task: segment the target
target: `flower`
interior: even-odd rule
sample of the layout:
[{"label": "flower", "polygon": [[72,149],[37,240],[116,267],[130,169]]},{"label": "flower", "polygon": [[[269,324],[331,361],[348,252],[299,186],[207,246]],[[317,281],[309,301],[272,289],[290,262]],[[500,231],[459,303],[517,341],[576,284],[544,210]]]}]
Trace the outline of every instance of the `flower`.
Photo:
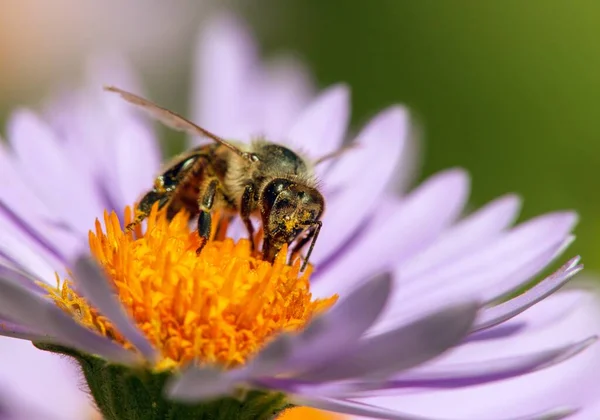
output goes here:
[{"label": "flower", "polygon": [[[467,199],[468,176],[457,168],[433,176],[400,198],[387,189],[396,165],[406,159],[408,120],[405,109],[393,106],[374,117],[355,137],[358,147],[319,169],[327,204],[322,231],[313,254],[314,273],[299,273],[299,266],[286,266],[281,256],[271,265],[251,255],[242,228],[234,223],[227,232],[233,239],[214,238],[196,258],[197,239],[179,215],[170,222],[154,212],[143,230],[127,234],[117,216],[151,185],[160,160],[151,129],[125,102],[87,94],[70,96],[51,110],[47,123],[29,111],[16,112],[8,125],[9,148],[0,149],[0,169],[6,182],[0,188],[1,257],[0,308],[2,334],[34,342],[41,348],[73,356],[81,364],[86,381],[100,409],[123,410],[133,407],[155,414],[145,395],[110,403],[102,398],[114,394],[113,383],[127,390],[126,377],[166,392],[168,399],[153,402],[182,410],[173,400],[209,407],[202,402],[231,394],[250,405],[276,412],[289,403],[378,418],[546,418],[589,413],[599,358],[594,345],[598,316],[593,294],[578,290],[553,293],[581,268],[576,257],[524,293],[517,294],[567,247],[576,218],[572,212],[554,212],[511,227],[518,212],[519,199],[509,194],[473,213],[460,217]],[[349,117],[348,92],[344,85],[331,87],[313,99],[299,67],[279,64],[273,74],[258,63],[250,39],[234,20],[223,18],[207,28],[200,48],[199,97],[195,120],[223,136],[247,142],[257,132],[302,149],[314,158],[335,150],[345,137]],[[183,327],[204,318],[217,319],[218,333],[197,338]],[[237,333],[220,334],[250,314],[244,325],[250,346],[237,346]],[[78,417],[61,405],[56,412],[58,418]],[[252,307],[255,287],[265,287],[257,294],[261,312]],[[236,347],[213,340],[216,335],[233,339]],[[110,75],[103,82],[128,87]],[[244,408],[232,399],[227,407]],[[282,318],[284,308],[298,308]],[[169,284],[168,277],[178,275],[180,280]],[[289,285],[290,294],[282,293],[281,285]],[[185,364],[196,357],[204,364]],[[191,288],[182,294],[174,287]],[[126,209],[122,222],[132,217]],[[93,222],[104,214],[104,224]],[[198,298],[203,306],[189,303]]]}]

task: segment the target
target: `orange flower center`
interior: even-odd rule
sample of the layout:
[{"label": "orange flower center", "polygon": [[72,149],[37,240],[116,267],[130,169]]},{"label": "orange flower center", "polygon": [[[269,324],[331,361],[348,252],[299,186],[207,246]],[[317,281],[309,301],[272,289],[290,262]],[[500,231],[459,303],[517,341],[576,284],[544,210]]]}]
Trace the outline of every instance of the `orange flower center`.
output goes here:
[{"label": "orange flower center", "polygon": [[[231,239],[209,240],[200,255],[195,254],[199,244],[198,235],[189,228],[187,215],[182,212],[169,221],[163,213],[154,209],[148,219],[145,233],[139,227],[133,232],[125,232],[115,213],[104,215],[104,228],[97,219],[94,233],[90,230],[89,239],[91,253],[103,267],[121,302],[138,327],[160,352],[163,358],[155,368],[159,370],[172,368],[194,360],[204,363],[218,363],[226,367],[242,364],[262,347],[276,332],[301,330],[313,316],[329,308],[338,297],[312,300],[309,281],[311,266],[303,273],[299,273],[300,261],[286,266],[287,249],[283,249],[272,264],[252,255],[249,241],[244,239],[236,243]],[[68,279],[61,283],[57,275],[57,287],[45,286],[55,303],[84,325],[118,342],[127,348],[133,348],[106,318],[79,296]],[[125,225],[132,219],[132,211],[128,207],[125,212]]]},{"label": "orange flower center", "polygon": [[340,420],[349,419],[349,417],[336,413],[323,411],[312,408],[306,407],[295,407],[284,411],[277,419],[280,420]]}]

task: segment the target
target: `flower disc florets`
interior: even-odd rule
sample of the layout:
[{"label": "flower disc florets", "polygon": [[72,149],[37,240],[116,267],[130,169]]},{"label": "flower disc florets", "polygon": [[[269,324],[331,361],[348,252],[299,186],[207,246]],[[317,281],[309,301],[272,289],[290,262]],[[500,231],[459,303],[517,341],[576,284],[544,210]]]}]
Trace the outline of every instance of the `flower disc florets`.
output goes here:
[{"label": "flower disc florets", "polygon": [[[300,261],[286,266],[286,253],[284,249],[272,264],[251,253],[250,243],[246,238],[235,242],[231,239],[210,240],[199,255],[195,254],[199,244],[198,235],[189,229],[188,216],[182,212],[169,222],[164,213],[154,209],[148,220],[145,232],[139,227],[131,233],[124,230],[116,214],[104,214],[104,228],[98,220],[94,231],[89,234],[90,251],[105,271],[123,305],[138,327],[162,355],[156,369],[166,369],[196,360],[202,363],[216,363],[228,367],[244,363],[248,357],[257,352],[275,332],[299,330],[316,314],[333,304],[337,297],[321,300],[311,300],[309,279],[311,268],[299,274]],[[74,289],[69,279],[54,288],[47,288],[56,304],[69,313],[82,324],[111,338],[128,348],[133,348],[106,318],[88,304]],[[131,220],[132,213],[128,207],[125,212],[125,225]]]}]

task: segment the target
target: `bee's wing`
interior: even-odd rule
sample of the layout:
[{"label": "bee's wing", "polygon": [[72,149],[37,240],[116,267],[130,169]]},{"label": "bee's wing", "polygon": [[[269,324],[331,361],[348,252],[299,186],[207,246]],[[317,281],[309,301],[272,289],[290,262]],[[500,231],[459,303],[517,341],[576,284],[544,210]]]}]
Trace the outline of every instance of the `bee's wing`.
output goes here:
[{"label": "bee's wing", "polygon": [[207,137],[229,148],[244,158],[248,158],[248,154],[242,151],[232,144],[203,128],[195,124],[176,113],[159,106],[152,102],[139,96],[113,86],[107,86],[103,89],[107,91],[117,93],[128,102],[141,108],[153,117],[168,126],[176,130],[186,132],[193,135],[198,135]]}]

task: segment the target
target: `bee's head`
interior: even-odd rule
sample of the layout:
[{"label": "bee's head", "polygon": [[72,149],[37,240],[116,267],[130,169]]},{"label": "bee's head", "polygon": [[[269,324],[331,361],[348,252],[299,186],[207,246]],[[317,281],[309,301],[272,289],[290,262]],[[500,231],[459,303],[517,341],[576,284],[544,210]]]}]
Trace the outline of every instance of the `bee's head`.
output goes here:
[{"label": "bee's head", "polygon": [[273,244],[279,244],[290,243],[303,231],[318,221],[324,211],[324,199],[320,192],[315,188],[283,178],[277,178],[270,181],[263,190],[260,198],[261,202],[261,213],[266,238]]}]

